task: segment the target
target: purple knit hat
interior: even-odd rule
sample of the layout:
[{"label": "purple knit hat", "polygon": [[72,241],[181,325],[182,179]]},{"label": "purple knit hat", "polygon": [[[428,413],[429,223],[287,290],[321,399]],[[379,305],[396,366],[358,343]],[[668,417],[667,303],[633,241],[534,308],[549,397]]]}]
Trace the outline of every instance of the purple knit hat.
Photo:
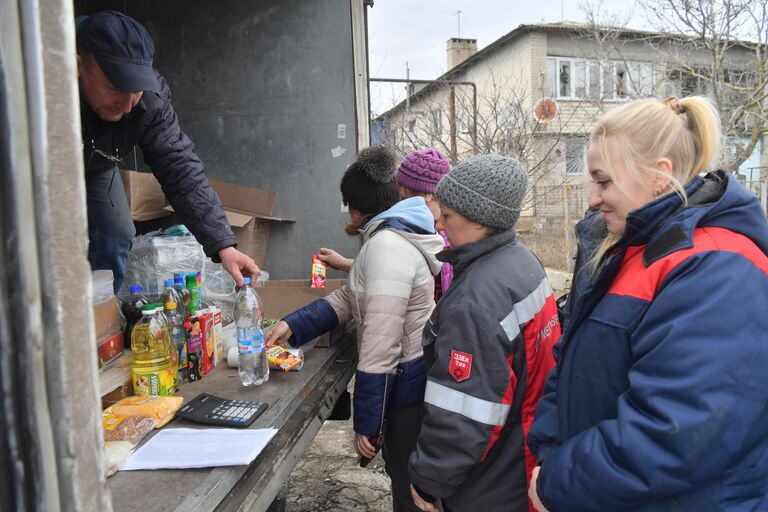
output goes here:
[{"label": "purple knit hat", "polygon": [[441,178],[451,170],[451,166],[449,161],[442,153],[435,149],[431,148],[426,148],[412,152],[405,157],[398,169],[395,177],[398,184],[414,191],[424,193],[430,194],[434,193],[435,189]]}]

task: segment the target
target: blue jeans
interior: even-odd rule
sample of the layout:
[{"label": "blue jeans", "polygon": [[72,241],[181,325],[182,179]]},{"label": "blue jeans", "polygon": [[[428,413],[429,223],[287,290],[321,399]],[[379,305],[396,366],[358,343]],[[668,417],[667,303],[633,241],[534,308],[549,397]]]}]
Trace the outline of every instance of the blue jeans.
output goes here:
[{"label": "blue jeans", "polygon": [[89,235],[88,257],[92,270],[113,270],[115,294],[119,290],[124,277],[128,255],[135,232],[130,210],[119,170],[115,167],[111,169],[86,173],[86,183]]}]

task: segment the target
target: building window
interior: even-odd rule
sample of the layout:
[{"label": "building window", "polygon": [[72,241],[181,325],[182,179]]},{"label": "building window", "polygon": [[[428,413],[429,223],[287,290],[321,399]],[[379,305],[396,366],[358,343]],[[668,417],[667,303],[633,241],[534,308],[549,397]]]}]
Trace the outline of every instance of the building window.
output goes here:
[{"label": "building window", "polygon": [[602,65],[599,61],[592,59],[581,59],[550,57],[547,60],[547,91],[550,97],[572,99],[609,100],[633,97],[645,97],[653,95],[653,67],[652,63],[612,61]]},{"label": "building window", "polygon": [[558,69],[559,97],[567,97],[572,96],[571,87],[570,71],[571,67],[570,61],[558,61]]},{"label": "building window", "polygon": [[588,67],[588,93],[587,98],[591,100],[596,100],[600,99],[601,95],[600,70],[600,66],[598,62],[589,62]]},{"label": "building window", "polygon": [[432,126],[433,130],[436,135],[441,135],[443,130],[442,123],[442,112],[439,108],[430,112],[432,122]]},{"label": "building window", "polygon": [[557,60],[553,58],[547,58],[547,96],[553,98],[558,97],[556,83],[557,85]]},{"label": "building window", "polygon": [[581,138],[574,138],[566,141],[566,148],[565,169],[566,175],[582,175],[585,171],[586,153],[587,143],[585,139]]},{"label": "building window", "polygon": [[470,119],[457,118],[457,131],[462,134],[469,134],[472,132],[471,127],[472,120]]}]

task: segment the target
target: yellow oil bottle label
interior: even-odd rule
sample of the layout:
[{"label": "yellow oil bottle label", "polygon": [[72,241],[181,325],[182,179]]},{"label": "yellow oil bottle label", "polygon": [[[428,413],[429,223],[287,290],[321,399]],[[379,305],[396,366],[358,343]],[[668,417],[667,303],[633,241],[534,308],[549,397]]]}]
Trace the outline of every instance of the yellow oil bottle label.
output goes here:
[{"label": "yellow oil bottle label", "polygon": [[173,369],[168,367],[161,369],[156,369],[132,368],[134,394],[138,395],[153,396],[172,396],[175,392]]}]

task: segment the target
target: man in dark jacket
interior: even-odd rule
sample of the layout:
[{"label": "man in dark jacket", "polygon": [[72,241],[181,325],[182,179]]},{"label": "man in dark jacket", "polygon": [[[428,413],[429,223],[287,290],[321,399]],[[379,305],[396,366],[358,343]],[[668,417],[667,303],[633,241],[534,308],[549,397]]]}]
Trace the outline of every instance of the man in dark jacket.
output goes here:
[{"label": "man in dark jacket", "polygon": [[181,129],[171,103],[170,91],[163,77],[152,66],[155,45],[146,29],[134,19],[114,11],[105,11],[77,19],[77,56],[81,103],[81,116],[89,224],[89,259],[93,269],[113,270],[115,290],[121,285],[132,240],[135,233],[129,208],[117,166],[138,144],[173,208],[203,247],[206,255],[223,265],[240,287],[243,283],[243,274],[255,277],[260,271],[252,259],[236,249],[236,241],[217,195],[209,185],[201,161],[194,151],[194,144]]}]

